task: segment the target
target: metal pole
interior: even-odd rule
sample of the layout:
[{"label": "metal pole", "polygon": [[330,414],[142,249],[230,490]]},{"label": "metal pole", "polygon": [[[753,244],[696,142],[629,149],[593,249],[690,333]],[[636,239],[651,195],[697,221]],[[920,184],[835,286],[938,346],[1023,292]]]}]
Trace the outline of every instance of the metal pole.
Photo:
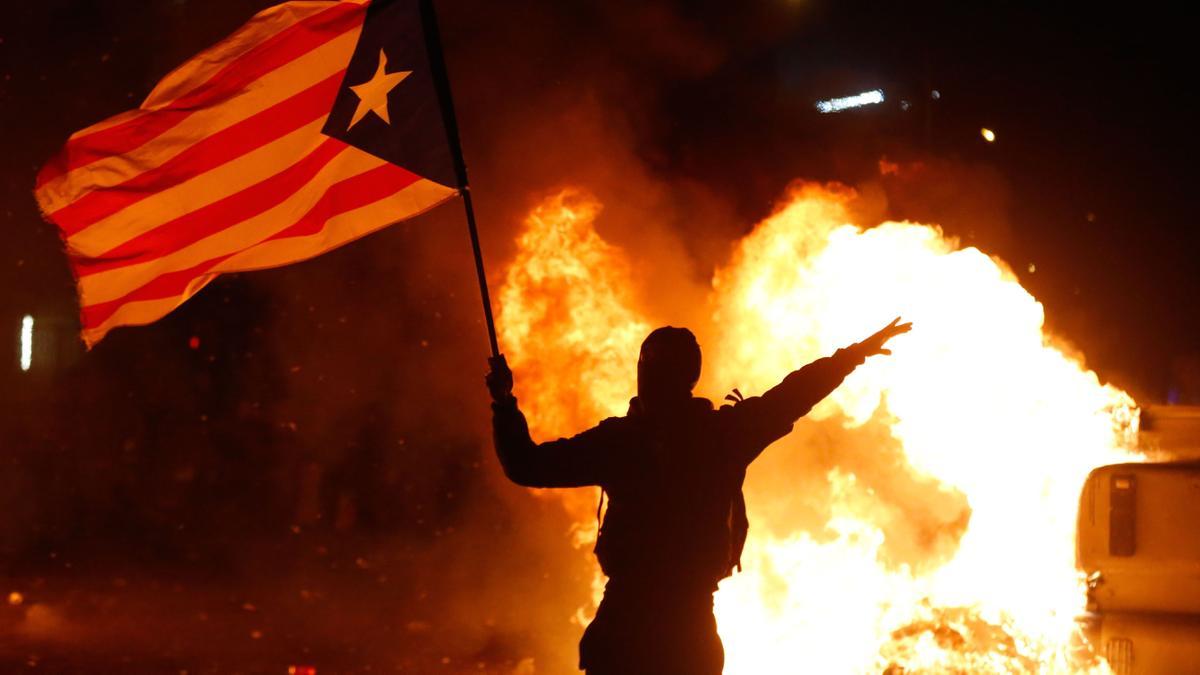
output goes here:
[{"label": "metal pole", "polygon": [[500,354],[498,344],[486,275],[474,214],[469,185],[464,185],[461,191],[474,257],[490,345],[492,356],[497,358]]},{"label": "metal pole", "polygon": [[481,248],[479,240],[465,160],[462,152],[448,74],[443,56],[435,12],[431,0],[420,0],[420,8],[425,30],[425,35],[432,73],[438,90],[447,138],[452,155],[459,191],[463,201],[478,279],[492,356],[496,358],[500,355]]}]

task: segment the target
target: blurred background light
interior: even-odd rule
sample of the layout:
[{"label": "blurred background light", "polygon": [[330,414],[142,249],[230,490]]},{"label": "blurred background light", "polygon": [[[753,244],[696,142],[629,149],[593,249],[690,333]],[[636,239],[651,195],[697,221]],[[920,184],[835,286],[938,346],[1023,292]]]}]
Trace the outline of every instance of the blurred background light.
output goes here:
[{"label": "blurred background light", "polygon": [[32,354],[33,328],[34,320],[32,315],[25,315],[22,320],[20,339],[20,366],[23,371],[27,371],[31,368]]},{"label": "blurred background light", "polygon": [[882,103],[885,99],[884,93],[880,88],[855,95],[819,101],[815,104],[818,111],[822,113],[833,113],[852,108]]}]

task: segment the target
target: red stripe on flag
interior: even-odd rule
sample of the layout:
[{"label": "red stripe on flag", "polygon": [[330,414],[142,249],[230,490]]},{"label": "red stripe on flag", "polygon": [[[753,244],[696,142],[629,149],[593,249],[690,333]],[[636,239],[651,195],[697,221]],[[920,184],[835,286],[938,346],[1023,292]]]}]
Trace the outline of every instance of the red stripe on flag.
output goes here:
[{"label": "red stripe on flag", "polygon": [[[272,235],[267,241],[306,236],[315,234],[321,230],[326,220],[340,213],[372,203],[396,193],[419,180],[420,176],[394,164],[384,164],[361,174],[353,179],[341,182],[331,188],[323,198],[322,202],[332,195],[333,200],[346,200],[350,207],[321,214],[320,209],[329,207],[318,202],[310,212],[294,224]],[[396,214],[400,217],[406,217],[410,214]],[[349,197],[341,196],[344,191]]]},{"label": "red stripe on flag", "polygon": [[[420,177],[395,165],[386,164],[330,186],[314,206],[294,224],[265,240],[275,240],[310,235],[319,232],[330,218],[388,197],[417,181]],[[97,328],[123,305],[133,302],[168,298],[180,295],[194,279],[201,276],[237,253],[216,257],[185,270],[164,274],[120,298],[80,308],[84,329]]]},{"label": "red stripe on flag", "polygon": [[197,108],[208,107],[238,92],[251,82],[360,25],[366,6],[355,3],[339,3],[329,9],[305,19],[273,36],[246,52],[202,84],[164,108],[145,112],[117,125],[80,137],[69,139],[64,149],[43,167],[37,178],[35,189],[75,169],[110,156],[126,153],[144,144],[183,121]]},{"label": "red stripe on flag", "polygon": [[344,72],[339,72],[299,93],[214,134],[203,139],[161,165],[115,186],[90,193],[47,216],[59,226],[64,235],[68,237],[152,194],[169,188],[264,145],[327,114],[339,88]]},{"label": "red stripe on flag", "polygon": [[213,267],[236,253],[232,253],[204,262],[187,269],[163,274],[147,284],[121,298],[81,308],[82,328],[86,330],[98,327],[122,306],[131,302],[168,298],[181,294],[191,281],[201,276]]},{"label": "red stripe on flag", "polygon": [[183,215],[129,240],[98,256],[83,257],[73,256],[77,276],[82,277],[117,268],[141,263],[170,254],[215,233],[255,216],[285,201],[312,179],[316,174],[348,146],[338,139],[326,138],[319,146],[306,156],[279,173],[231,195]]}]

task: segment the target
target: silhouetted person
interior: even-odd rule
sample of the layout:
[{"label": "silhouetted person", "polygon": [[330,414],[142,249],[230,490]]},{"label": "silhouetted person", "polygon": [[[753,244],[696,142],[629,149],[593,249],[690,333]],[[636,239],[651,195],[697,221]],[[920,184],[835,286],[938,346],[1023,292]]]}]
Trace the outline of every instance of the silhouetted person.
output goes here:
[{"label": "silhouetted person", "polygon": [[495,447],[506,475],[517,484],[532,487],[601,486],[611,500],[594,549],[608,581],[601,606],[580,643],[580,666],[591,675],[720,675],[725,657],[712,610],[716,585],[738,565],[746,530],[742,485],[746,468],[767,446],[791,431],[793,423],[836,388],[868,356],[891,353],[884,346],[889,339],[912,328],[897,319],[871,337],[793,372],[764,394],[715,409],[709,400],[691,396],[701,370],[701,351],[691,331],[668,326],[654,330],[643,343],[638,364],[638,390],[625,417],[610,418],[571,438],[535,444],[512,392],[512,375],[503,357],[492,359],[487,382],[492,398]]}]

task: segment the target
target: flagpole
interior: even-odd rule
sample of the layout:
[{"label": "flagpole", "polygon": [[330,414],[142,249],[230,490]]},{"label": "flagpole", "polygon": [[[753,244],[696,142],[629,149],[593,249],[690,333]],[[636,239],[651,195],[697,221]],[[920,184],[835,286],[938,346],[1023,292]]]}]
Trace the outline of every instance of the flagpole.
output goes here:
[{"label": "flagpole", "polygon": [[464,183],[461,191],[472,247],[481,296],[492,356],[496,358],[500,355],[484,265],[476,224],[469,185]]},{"label": "flagpole", "polygon": [[500,355],[486,276],[464,156],[462,150],[454,109],[449,78],[445,64],[437,22],[432,0],[420,0],[420,7],[431,68],[440,99],[443,120],[453,160],[459,191],[464,207],[476,269],[492,357]]}]

